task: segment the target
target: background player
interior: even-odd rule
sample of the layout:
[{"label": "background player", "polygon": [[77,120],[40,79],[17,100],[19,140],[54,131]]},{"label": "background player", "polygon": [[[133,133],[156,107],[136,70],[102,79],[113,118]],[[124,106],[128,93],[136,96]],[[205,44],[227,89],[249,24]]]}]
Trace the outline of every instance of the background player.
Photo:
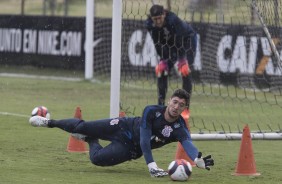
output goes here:
[{"label": "background player", "polygon": [[192,81],[190,73],[190,66],[193,64],[196,51],[197,37],[196,33],[190,25],[186,22],[181,20],[177,15],[170,11],[166,10],[160,5],[153,5],[150,9],[150,14],[146,22],[146,28],[150,33],[155,45],[156,51],[160,58],[159,62],[155,69],[157,77],[158,97],[158,104],[163,106],[165,101],[168,85],[168,77],[173,66],[176,66],[178,72],[182,77],[182,87],[189,93],[188,106],[187,104],[189,110],[191,91],[192,93]]},{"label": "background player", "polygon": [[[192,142],[191,137],[184,120],[180,114],[186,108],[189,96],[187,92],[182,89],[177,89],[172,95],[167,106],[154,105],[145,107],[142,117],[128,117],[108,119],[99,120],[86,122],[76,118],[57,120],[49,120],[46,118],[39,116],[32,116],[29,121],[32,126],[41,127],[47,127],[52,128],[56,127],[71,133],[76,138],[86,141],[89,145],[89,153],[91,162],[96,165],[101,166],[110,166],[122,163],[130,160],[140,158],[143,154],[151,176],[156,177],[166,176],[168,173],[162,169],[159,168],[153,158],[152,150],[163,146],[169,143],[178,141],[181,143],[187,154],[196,164],[200,168],[205,168],[209,170],[210,166],[214,165],[214,162],[210,155],[204,158]],[[107,146],[103,147],[99,144],[99,139],[111,141]]]}]

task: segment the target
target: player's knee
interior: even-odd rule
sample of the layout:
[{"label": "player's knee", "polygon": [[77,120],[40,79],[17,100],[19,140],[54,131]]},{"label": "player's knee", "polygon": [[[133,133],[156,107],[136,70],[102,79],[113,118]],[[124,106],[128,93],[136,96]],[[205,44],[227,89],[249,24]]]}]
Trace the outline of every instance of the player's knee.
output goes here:
[{"label": "player's knee", "polygon": [[96,157],[90,157],[90,159],[91,163],[97,166],[102,166],[100,162],[96,159],[94,158]]},{"label": "player's knee", "polygon": [[97,166],[107,166],[107,164],[105,163],[95,155],[90,155],[90,159],[91,163]]}]

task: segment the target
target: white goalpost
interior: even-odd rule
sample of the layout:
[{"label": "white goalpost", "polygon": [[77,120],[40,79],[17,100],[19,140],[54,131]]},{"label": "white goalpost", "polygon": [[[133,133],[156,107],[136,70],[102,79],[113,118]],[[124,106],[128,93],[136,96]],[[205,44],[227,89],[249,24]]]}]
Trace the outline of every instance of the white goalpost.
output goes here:
[{"label": "white goalpost", "polygon": [[[112,37],[111,70],[111,80],[110,103],[110,117],[119,117],[120,91],[120,78],[121,56],[121,37],[122,5],[122,0],[113,0],[112,21]],[[94,69],[93,67],[94,63],[94,59],[93,55],[94,53],[93,48],[95,45],[93,33],[94,33],[94,12],[95,0],[86,0],[86,31],[85,36],[86,34],[85,43],[85,79],[89,80],[93,79],[93,73]],[[102,40],[97,40],[98,42]]]},{"label": "white goalpost", "polygon": [[264,21],[263,17],[262,17],[260,12],[256,4],[256,1],[252,1],[251,6],[257,15],[265,33],[269,43],[272,51],[274,55],[276,60],[277,60],[277,63],[281,70],[282,68],[282,62],[279,55],[279,52],[278,52],[274,42],[271,37],[271,35]]},{"label": "white goalpost", "polygon": [[120,79],[121,71],[120,73],[121,67],[121,33],[122,25],[121,27],[122,21],[122,0],[113,0],[113,4],[112,25],[112,42],[111,69],[111,80],[110,101],[110,117],[112,118],[117,117],[119,116],[120,106],[119,108],[120,100]]},{"label": "white goalpost", "polygon": [[85,36],[86,34],[85,43],[85,79],[92,79],[93,77],[93,41],[94,23],[94,8],[95,0],[87,0],[86,3],[86,31]]},{"label": "white goalpost", "polygon": [[[227,133],[209,134],[193,134],[192,132],[191,136],[193,140],[241,140],[243,134],[241,133]],[[255,133],[251,132],[250,135],[251,135],[251,139],[256,140],[282,140],[282,133]]]}]

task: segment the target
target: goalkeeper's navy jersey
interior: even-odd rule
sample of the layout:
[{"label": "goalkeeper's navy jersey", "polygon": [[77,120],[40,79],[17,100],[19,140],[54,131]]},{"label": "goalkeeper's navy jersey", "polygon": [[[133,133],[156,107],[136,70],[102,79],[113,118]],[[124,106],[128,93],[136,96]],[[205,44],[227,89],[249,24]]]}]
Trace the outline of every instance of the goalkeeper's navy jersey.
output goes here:
[{"label": "goalkeeper's navy jersey", "polygon": [[143,113],[142,118],[127,118],[123,119],[125,123],[127,128],[132,135],[128,136],[134,142],[136,146],[140,146],[143,154],[147,163],[153,162],[153,158],[151,150],[156,148],[161,147],[169,143],[180,141],[186,152],[190,151],[187,154],[194,159],[199,151],[193,146],[190,134],[187,127],[184,119],[180,116],[175,122],[171,123],[165,120],[164,115],[166,108],[165,106],[155,105],[151,105],[153,106],[148,106],[144,109]]},{"label": "goalkeeper's navy jersey", "polygon": [[166,108],[165,106],[153,105],[155,106],[147,106],[144,110],[142,119],[141,124],[142,128],[152,130],[151,144],[152,148],[156,148],[157,147],[162,146],[171,142],[182,141],[182,140],[191,139],[190,134],[186,126],[185,121],[182,117],[182,116],[176,121],[172,123],[166,121],[164,117],[164,115]]},{"label": "goalkeeper's navy jersey", "polygon": [[184,58],[184,57],[188,59],[189,64],[194,61],[194,56],[196,51],[197,37],[196,33],[193,29],[188,23],[183,21],[175,14],[173,12],[167,11],[166,14],[164,26],[160,28],[154,26],[153,22],[150,17],[146,21],[145,25],[147,29],[150,33],[154,42],[156,50],[161,59],[170,60],[175,60]]}]

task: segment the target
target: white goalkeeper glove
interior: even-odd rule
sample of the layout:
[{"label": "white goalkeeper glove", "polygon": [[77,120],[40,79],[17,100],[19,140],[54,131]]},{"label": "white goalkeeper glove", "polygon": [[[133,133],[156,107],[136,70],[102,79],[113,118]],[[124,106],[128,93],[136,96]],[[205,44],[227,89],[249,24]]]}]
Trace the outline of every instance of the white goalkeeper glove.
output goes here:
[{"label": "white goalkeeper glove", "polygon": [[200,168],[210,170],[210,166],[213,166],[214,165],[214,161],[211,157],[211,155],[209,155],[203,158],[202,155],[201,151],[200,153],[199,151],[198,156],[194,161],[194,162],[198,168]]},{"label": "white goalkeeper glove", "polygon": [[160,168],[158,168],[157,164],[154,162],[152,162],[148,164],[148,166],[151,177],[162,177],[168,175],[168,173],[162,169]]}]

